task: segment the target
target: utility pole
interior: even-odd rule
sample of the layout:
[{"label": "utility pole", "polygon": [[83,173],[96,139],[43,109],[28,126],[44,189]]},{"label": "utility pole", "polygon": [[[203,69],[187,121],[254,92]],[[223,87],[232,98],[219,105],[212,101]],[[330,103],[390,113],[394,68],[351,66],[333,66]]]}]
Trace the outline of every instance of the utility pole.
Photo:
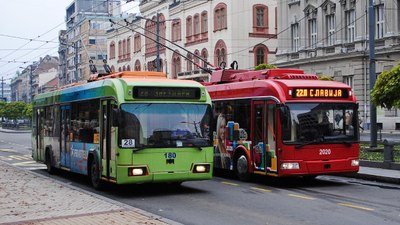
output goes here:
[{"label": "utility pole", "polygon": [[[370,88],[370,92],[371,92],[374,86],[376,81],[375,52],[375,14],[373,0],[369,0],[369,12],[368,10],[369,16],[369,68]],[[372,102],[370,99],[370,147],[373,148],[377,147],[377,116],[376,107]]]},{"label": "utility pole", "polygon": [[1,95],[1,99],[4,100],[4,86],[5,82],[4,84],[4,79],[2,76],[1,81],[1,89],[2,87]]},{"label": "utility pole", "polygon": [[156,62],[157,72],[158,72],[162,71],[160,69],[160,40],[159,36],[160,30],[159,26],[160,24],[159,18],[159,14],[157,11],[156,18],[157,16],[156,21],[156,45],[157,53]]},{"label": "utility pole", "polygon": [[32,65],[30,65],[30,75],[29,73],[30,81],[30,91],[29,89],[30,97],[30,101],[27,103],[32,103],[32,90],[33,80],[33,76]]}]

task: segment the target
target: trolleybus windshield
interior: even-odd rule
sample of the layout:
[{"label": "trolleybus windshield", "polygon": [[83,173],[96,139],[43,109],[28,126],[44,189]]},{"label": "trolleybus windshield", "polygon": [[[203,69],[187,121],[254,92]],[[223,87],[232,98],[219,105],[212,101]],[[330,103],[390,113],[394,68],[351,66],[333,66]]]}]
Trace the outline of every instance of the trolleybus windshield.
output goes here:
[{"label": "trolleybus windshield", "polygon": [[303,145],[322,142],[327,143],[338,143],[353,142],[358,140],[356,129],[358,128],[356,105],[355,104],[341,103],[288,103],[286,106],[287,111],[284,116],[288,117],[282,125],[283,131],[283,141],[287,144],[292,144]]},{"label": "trolleybus windshield", "polygon": [[172,103],[170,104],[162,103],[121,104],[121,112],[119,132],[119,145],[123,148],[142,148],[189,147],[201,147],[212,146],[212,142],[209,128],[211,116],[211,110],[209,105],[203,104],[178,104]]}]

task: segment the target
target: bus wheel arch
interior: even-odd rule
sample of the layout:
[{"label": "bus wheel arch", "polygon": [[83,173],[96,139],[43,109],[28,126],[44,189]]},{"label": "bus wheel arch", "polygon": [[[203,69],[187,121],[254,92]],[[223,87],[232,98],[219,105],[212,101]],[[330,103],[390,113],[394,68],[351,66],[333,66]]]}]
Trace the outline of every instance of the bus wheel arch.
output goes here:
[{"label": "bus wheel arch", "polygon": [[103,182],[101,179],[101,172],[100,168],[101,168],[99,160],[96,153],[89,153],[88,158],[88,167],[87,165],[88,170],[88,174],[90,181],[91,185],[97,190],[101,190],[103,187]]},{"label": "bus wheel arch", "polygon": [[49,145],[45,147],[45,159],[46,169],[49,174],[54,174],[55,170],[54,165],[54,161],[52,147]]},{"label": "bus wheel arch", "polygon": [[248,181],[250,178],[250,172],[251,174],[250,165],[250,158],[245,149],[240,147],[235,150],[235,151],[233,159],[233,168],[235,172],[235,173],[239,179],[240,180],[244,181]]}]

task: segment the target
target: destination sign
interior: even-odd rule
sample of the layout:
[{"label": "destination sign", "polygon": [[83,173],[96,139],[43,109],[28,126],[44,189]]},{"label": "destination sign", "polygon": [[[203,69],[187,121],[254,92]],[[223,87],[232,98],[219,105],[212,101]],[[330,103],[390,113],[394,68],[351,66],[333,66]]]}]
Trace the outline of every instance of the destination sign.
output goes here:
[{"label": "destination sign", "polygon": [[293,89],[292,96],[294,98],[348,98],[348,91],[347,89],[327,88],[296,88],[298,89]]},{"label": "destination sign", "polygon": [[134,87],[133,90],[133,97],[135,98],[148,99],[200,99],[200,89],[198,88],[191,88],[169,87]]}]

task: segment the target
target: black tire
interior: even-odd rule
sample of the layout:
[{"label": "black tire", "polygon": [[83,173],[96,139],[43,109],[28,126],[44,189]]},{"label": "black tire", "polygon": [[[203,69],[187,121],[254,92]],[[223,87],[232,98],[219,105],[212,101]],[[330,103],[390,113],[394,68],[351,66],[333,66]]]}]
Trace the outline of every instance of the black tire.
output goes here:
[{"label": "black tire", "polygon": [[241,154],[236,158],[235,167],[235,172],[239,180],[244,181],[248,181],[250,178],[250,174],[248,168],[248,160],[246,156],[247,155]]},{"label": "black tire", "polygon": [[50,151],[48,151],[50,150],[46,151],[45,161],[46,167],[46,169],[49,174],[53,174],[55,173],[55,169],[52,164],[53,164],[52,161],[52,159]]},{"label": "black tire", "polygon": [[99,161],[98,163],[97,157],[93,157],[90,163],[90,168],[89,175],[92,186],[97,190],[102,190],[104,186],[104,184],[102,180],[101,179],[101,175]]}]

